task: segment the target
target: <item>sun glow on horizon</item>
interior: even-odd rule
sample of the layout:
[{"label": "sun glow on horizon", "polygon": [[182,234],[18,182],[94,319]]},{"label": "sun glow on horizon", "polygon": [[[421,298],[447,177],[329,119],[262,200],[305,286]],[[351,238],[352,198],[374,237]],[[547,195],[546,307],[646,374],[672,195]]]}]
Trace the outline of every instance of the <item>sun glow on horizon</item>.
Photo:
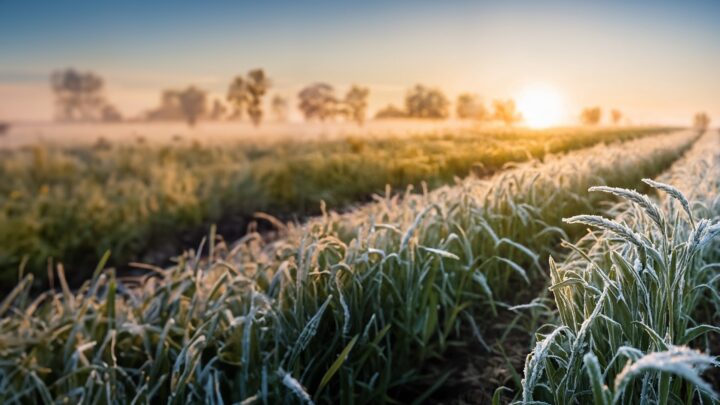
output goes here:
[{"label": "sun glow on horizon", "polygon": [[517,98],[517,107],[526,125],[531,128],[545,128],[553,126],[561,125],[565,119],[566,111],[564,99],[558,91],[552,87],[544,84],[542,85],[534,85],[524,88]]}]

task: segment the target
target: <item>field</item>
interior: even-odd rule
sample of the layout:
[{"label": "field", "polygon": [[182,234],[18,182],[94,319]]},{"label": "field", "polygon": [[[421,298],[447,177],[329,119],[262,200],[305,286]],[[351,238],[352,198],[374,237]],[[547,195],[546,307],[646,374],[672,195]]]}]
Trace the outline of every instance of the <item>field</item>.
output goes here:
[{"label": "field", "polygon": [[[717,403],[717,362],[720,303],[717,271],[720,204],[720,135],[715,131],[640,129],[489,130],[470,129],[367,138],[340,136],[326,141],[159,145],[102,143],[93,147],[33,146],[4,152],[0,173],[4,179],[2,229],[3,275],[8,278],[25,254],[19,283],[0,304],[0,400],[4,403],[357,403],[640,403]],[[143,276],[121,277],[105,255],[91,268],[87,264],[109,249],[120,264],[175,235],[192,232],[217,221],[196,249],[188,249],[169,266],[146,265]],[[288,223],[260,215],[269,227],[249,226],[238,241],[220,237],[224,223],[250,218],[259,210],[282,218],[316,216]],[[73,265],[47,266],[48,256]],[[38,278],[53,288],[37,294]],[[78,289],[67,281],[88,278]]]},{"label": "field", "polygon": [[[218,132],[207,138],[144,141],[120,139],[123,129],[115,129],[116,135],[89,142],[87,138],[76,139],[68,145],[46,142],[10,147],[0,151],[0,270],[0,280],[13,284],[19,280],[18,271],[33,273],[37,283],[43,285],[54,263],[63,263],[74,286],[89,276],[94,265],[107,250],[112,251],[110,265],[125,268],[131,260],[163,265],[182,248],[195,247],[212,223],[219,224],[219,233],[230,239],[242,236],[258,211],[268,213],[282,220],[301,219],[320,212],[321,201],[329,209],[345,209],[390,187],[401,192],[408,186],[435,188],[471,174],[482,177],[500,170],[506,164],[582,148],[598,143],[610,143],[666,132],[667,128],[596,129],[567,129],[547,131],[513,130],[501,128],[449,128],[412,133],[375,135],[371,131],[365,136],[336,133],[326,138],[309,136],[298,139],[257,135],[231,141]],[[173,133],[171,125],[164,133]]]},{"label": "field", "polygon": [[0,405],[153,405],[157,404],[260,405],[720,405],[720,85],[720,1],[672,2],[465,1],[381,2],[105,2],[89,5],[42,1],[0,1]]}]

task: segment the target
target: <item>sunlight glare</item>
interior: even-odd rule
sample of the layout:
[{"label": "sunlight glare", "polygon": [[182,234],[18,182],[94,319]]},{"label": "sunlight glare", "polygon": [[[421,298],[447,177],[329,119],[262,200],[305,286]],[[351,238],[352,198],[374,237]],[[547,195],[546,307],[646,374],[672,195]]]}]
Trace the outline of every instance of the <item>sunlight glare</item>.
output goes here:
[{"label": "sunlight glare", "polygon": [[517,104],[518,110],[522,115],[524,123],[531,128],[545,128],[560,125],[564,118],[565,110],[563,98],[558,91],[551,87],[546,85],[534,85],[524,89],[517,98]]}]

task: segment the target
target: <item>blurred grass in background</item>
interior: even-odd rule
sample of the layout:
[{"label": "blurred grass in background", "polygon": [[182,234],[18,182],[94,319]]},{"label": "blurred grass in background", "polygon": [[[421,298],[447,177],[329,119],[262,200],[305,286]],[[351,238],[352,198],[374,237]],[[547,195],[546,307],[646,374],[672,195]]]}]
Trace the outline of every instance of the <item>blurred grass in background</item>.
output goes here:
[{"label": "blurred grass in background", "polygon": [[71,281],[87,277],[104,251],[112,250],[112,265],[125,265],[129,260],[164,261],[184,244],[197,244],[196,236],[212,222],[221,222],[232,228],[221,229],[222,235],[240,235],[255,212],[262,211],[287,219],[318,213],[320,200],[332,208],[341,208],[366,199],[386,186],[399,187],[426,182],[431,188],[452,182],[455,177],[473,173],[480,176],[493,173],[508,163],[589,146],[597,143],[626,140],[667,131],[667,128],[584,129],[534,130],[515,129],[455,130],[451,133],[441,131],[403,136],[371,137],[348,136],[329,140],[266,142],[246,140],[224,145],[204,145],[198,142],[179,141],[168,145],[112,144],[101,139],[93,146],[67,147],[37,145],[0,151],[0,281],[9,285],[17,281],[18,271],[24,261],[25,272],[35,272],[37,283],[44,283],[49,259],[66,263]]}]

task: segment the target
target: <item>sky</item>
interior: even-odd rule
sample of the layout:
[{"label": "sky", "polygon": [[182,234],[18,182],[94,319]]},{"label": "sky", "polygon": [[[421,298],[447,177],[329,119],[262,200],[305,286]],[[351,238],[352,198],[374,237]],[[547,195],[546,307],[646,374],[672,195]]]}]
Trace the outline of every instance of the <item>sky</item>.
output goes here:
[{"label": "sky", "polygon": [[571,124],[582,107],[598,105],[605,108],[620,108],[636,123],[686,124],[694,112],[702,110],[720,118],[720,1],[618,1],[588,2],[554,1],[372,1],[164,1],[22,1],[0,0],[0,119],[23,120],[50,120],[54,113],[48,77],[53,70],[70,67],[97,72],[106,80],[106,97],[127,116],[137,115],[157,105],[161,90],[194,84],[209,91],[214,96],[222,98],[232,78],[253,68],[263,67],[274,83],[270,93],[293,97],[305,85],[320,81],[331,83],[340,93],[353,84],[369,85],[371,112],[391,102],[400,105],[407,89],[418,82],[443,89],[452,99],[462,92],[475,92],[488,102],[497,98],[520,97],[529,88],[551,88],[562,100],[566,121]]}]

